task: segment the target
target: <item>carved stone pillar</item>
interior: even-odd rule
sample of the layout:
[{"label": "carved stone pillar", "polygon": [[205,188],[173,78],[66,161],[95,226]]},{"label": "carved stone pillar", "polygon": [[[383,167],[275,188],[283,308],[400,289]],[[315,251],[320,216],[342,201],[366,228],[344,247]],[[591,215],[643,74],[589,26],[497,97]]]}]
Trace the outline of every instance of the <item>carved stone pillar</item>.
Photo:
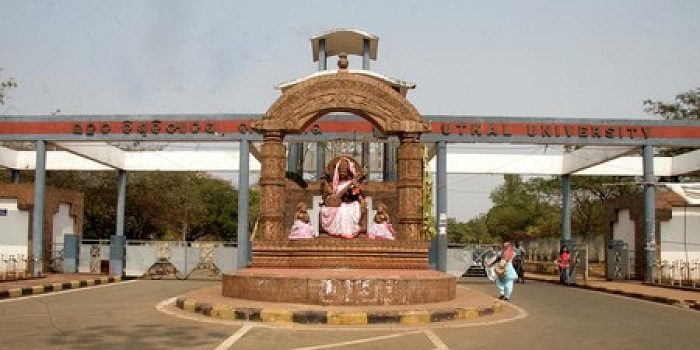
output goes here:
[{"label": "carved stone pillar", "polygon": [[283,135],[278,132],[267,132],[264,136],[264,142],[262,146],[260,187],[261,191],[261,195],[259,207],[259,223],[258,227],[259,235],[259,239],[263,241],[274,241],[283,239],[285,236],[283,229],[283,222],[285,198],[285,181],[286,149],[282,142]]},{"label": "carved stone pillar", "polygon": [[400,134],[400,144],[397,150],[397,166],[398,170],[397,183],[397,199],[398,203],[397,214],[397,239],[403,241],[415,241],[419,240],[421,236],[422,210],[422,192],[423,180],[422,157],[422,148],[418,140],[419,134]]}]

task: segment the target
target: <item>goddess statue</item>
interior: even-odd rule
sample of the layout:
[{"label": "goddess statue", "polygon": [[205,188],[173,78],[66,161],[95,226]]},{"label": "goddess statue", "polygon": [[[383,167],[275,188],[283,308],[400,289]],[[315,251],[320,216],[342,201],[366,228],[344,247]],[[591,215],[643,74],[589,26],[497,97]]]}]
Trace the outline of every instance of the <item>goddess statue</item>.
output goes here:
[{"label": "goddess statue", "polygon": [[320,219],[322,226],[329,235],[336,236],[347,239],[354,238],[360,231],[360,227],[359,223],[366,206],[364,195],[362,193],[361,182],[365,175],[364,171],[360,170],[353,159],[343,156],[336,159],[332,167],[332,174],[326,174],[326,181],[322,184],[323,198],[324,202],[321,211]]}]

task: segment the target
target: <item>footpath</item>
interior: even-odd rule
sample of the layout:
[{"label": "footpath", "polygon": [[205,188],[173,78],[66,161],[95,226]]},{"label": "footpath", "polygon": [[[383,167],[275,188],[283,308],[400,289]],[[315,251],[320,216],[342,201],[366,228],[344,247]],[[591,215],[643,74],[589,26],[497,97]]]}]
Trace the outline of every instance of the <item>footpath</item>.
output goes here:
[{"label": "footpath", "polygon": [[0,300],[61,291],[118,282],[123,279],[119,276],[112,276],[89,274],[47,274],[47,275],[35,278],[27,278],[7,280],[0,280]]},{"label": "footpath", "polygon": [[[696,289],[668,286],[634,280],[616,280],[610,281],[604,278],[598,277],[589,277],[586,282],[581,275],[577,277],[570,286],[573,287],[620,295],[677,306],[685,308],[689,308],[700,311],[700,288]],[[560,284],[559,276],[542,274],[526,273],[526,280],[536,280],[551,283]]]}]

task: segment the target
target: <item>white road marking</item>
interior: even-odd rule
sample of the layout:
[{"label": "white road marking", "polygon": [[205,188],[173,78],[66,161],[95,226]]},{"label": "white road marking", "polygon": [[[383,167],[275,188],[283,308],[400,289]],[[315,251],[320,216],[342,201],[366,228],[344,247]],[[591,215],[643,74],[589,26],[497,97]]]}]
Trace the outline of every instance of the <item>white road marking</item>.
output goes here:
[{"label": "white road marking", "polygon": [[422,331],[410,331],[408,332],[404,332],[393,334],[355,340],[351,341],[327,344],[310,347],[296,348],[292,350],[309,350],[324,349],[352,345],[365,343],[387,339],[401,337],[406,335],[417,334]]},{"label": "white road marking", "polygon": [[218,346],[214,349],[217,350],[224,350],[228,349],[234,344],[242,337],[251,329],[254,327],[251,325],[245,325],[242,327],[230,337],[228,338]]},{"label": "white road marking", "polygon": [[376,331],[385,330],[398,332],[392,334],[337,343],[333,343],[309,347],[302,347],[294,350],[309,350],[328,349],[372,342],[401,337],[414,334],[425,334],[434,345],[436,350],[449,350],[446,344],[431,329],[438,328],[442,329],[451,328],[478,327],[511,322],[525,318],[529,316],[525,310],[511,303],[503,306],[516,310],[516,315],[509,318],[465,323],[454,321],[456,323],[445,322],[425,324],[404,325],[400,324],[392,325],[370,325],[362,327],[358,327],[319,325],[307,325],[291,323],[266,323],[236,320],[220,319],[186,311],[174,307],[176,296],[162,301],[156,305],[157,311],[181,319],[198,322],[217,324],[228,324],[241,325],[240,329],[218,346],[215,350],[224,350],[231,347],[252,329],[257,328],[280,329],[327,330],[352,332],[372,330]]},{"label": "white road marking", "polygon": [[432,330],[425,330],[423,331],[430,340],[436,347],[434,348],[437,350],[449,350],[449,348]]}]

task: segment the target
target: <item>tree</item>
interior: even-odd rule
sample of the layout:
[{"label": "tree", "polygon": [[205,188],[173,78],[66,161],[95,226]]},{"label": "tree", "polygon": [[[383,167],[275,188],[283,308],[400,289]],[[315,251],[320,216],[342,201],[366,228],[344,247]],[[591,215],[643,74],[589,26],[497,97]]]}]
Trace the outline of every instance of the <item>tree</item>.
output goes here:
[{"label": "tree", "polygon": [[537,187],[522,181],[521,175],[505,175],[503,185],[495,189],[490,195],[494,205],[487,214],[486,221],[489,233],[493,236],[512,239],[522,236],[540,236],[548,234],[550,230],[542,230],[537,223],[551,223],[551,219],[547,220],[543,218],[550,218],[555,206],[546,200],[552,196],[543,196],[538,191]]},{"label": "tree", "polygon": [[237,236],[238,223],[237,218],[238,212],[237,201],[238,193],[231,184],[222,180],[204,176],[200,176],[193,181],[193,185],[196,189],[206,209],[204,216],[200,224],[191,228],[189,239],[193,240],[207,237],[228,240],[235,240]]},{"label": "tree", "polygon": [[489,233],[486,223],[486,215],[481,214],[476,218],[472,219],[465,223],[463,222],[459,222],[453,218],[448,218],[447,227],[447,237],[449,243],[465,244],[478,243],[496,243],[499,239],[492,237]]},{"label": "tree", "polygon": [[[125,236],[130,239],[201,240],[235,240],[237,236],[237,192],[229,183],[201,172],[135,172],[129,173],[125,219]],[[53,171],[47,173],[47,185],[81,191],[84,195],[84,214],[83,237],[97,239],[109,238],[114,232],[116,224],[117,182],[116,172],[75,172]],[[251,191],[251,214],[257,213],[257,196],[255,191]],[[27,174],[26,180],[30,182],[34,174]]]},{"label": "tree", "polygon": [[605,203],[617,198],[629,196],[641,192],[642,187],[638,186],[633,183],[634,178],[630,177],[608,176],[597,176],[593,177],[580,176],[572,178],[571,192],[572,196],[572,231],[584,237],[596,235],[600,233],[605,224],[602,220],[602,214]]},{"label": "tree", "polygon": [[[8,80],[4,81],[0,81],[0,105],[4,105],[6,101],[7,95],[10,89],[17,88],[18,85],[16,81],[11,77]],[[3,70],[1,69],[0,69],[1,72]]]},{"label": "tree", "polygon": [[[83,223],[83,237],[91,239],[107,239],[114,233],[116,225],[116,209],[117,177],[115,172],[86,172],[64,171],[51,171],[46,173],[46,182],[48,186],[72,190],[83,193],[84,200]],[[22,175],[23,181],[33,181],[34,177],[34,172],[29,172]]]},{"label": "tree", "polygon": [[700,119],[700,87],[678,94],[675,98],[675,102],[670,103],[659,101],[645,100],[644,102],[645,110],[647,113],[659,115],[668,120],[677,119]]},{"label": "tree", "polygon": [[[700,87],[676,95],[675,102],[669,103],[658,101],[644,100],[645,112],[661,116],[668,120],[689,119],[700,119]],[[685,153],[694,150],[693,148],[673,147],[660,149],[657,153],[663,156],[673,156]]]}]

